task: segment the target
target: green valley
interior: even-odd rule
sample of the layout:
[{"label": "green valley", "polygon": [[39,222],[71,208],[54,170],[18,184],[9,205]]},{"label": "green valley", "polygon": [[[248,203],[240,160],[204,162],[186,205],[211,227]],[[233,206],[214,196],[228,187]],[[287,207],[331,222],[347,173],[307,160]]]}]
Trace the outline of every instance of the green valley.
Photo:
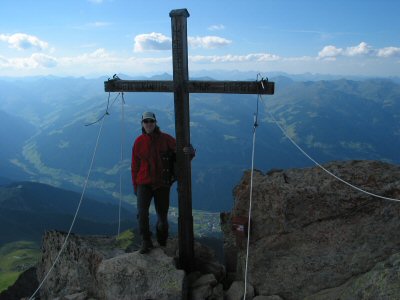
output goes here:
[{"label": "green valley", "polygon": [[8,243],[0,247],[0,292],[4,291],[9,286],[13,284],[18,277],[22,272],[35,265],[40,258],[40,251],[39,246],[35,242],[25,241],[19,241],[17,242]]}]

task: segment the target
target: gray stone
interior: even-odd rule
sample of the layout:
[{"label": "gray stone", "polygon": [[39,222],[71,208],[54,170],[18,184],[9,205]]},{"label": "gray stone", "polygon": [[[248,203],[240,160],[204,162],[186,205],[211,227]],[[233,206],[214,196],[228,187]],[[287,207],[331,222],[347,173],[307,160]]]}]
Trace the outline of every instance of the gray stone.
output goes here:
[{"label": "gray stone", "polygon": [[138,252],[121,255],[107,260],[103,260],[99,266],[96,276],[99,290],[97,294],[100,299],[162,299],[169,300],[182,298],[184,277],[185,277],[184,271],[176,269],[173,262],[173,258],[167,256],[161,249],[157,248],[147,254],[143,255]]},{"label": "gray stone", "polygon": [[[181,299],[184,292],[184,271],[175,269],[174,258],[166,255],[163,250],[159,248],[153,249],[150,253],[143,255],[138,252],[126,254],[123,250],[118,248],[115,238],[98,236],[82,236],[71,235],[61,256],[54,268],[40,290],[41,299],[134,299],[160,299],[164,300]],[[42,260],[37,267],[37,273],[40,280],[46,275],[61,247],[67,234],[55,231],[46,233],[43,240],[43,251]]]},{"label": "gray stone", "polygon": [[208,286],[214,287],[218,283],[214,275],[212,274],[206,274],[197,279],[196,281],[191,284],[191,287],[194,288],[205,285],[210,285]]},{"label": "gray stone", "polygon": [[221,284],[218,284],[218,282],[213,274],[206,274],[197,279],[190,287],[190,300],[199,299],[218,299],[223,298],[223,289]]},{"label": "gray stone", "polygon": [[209,297],[211,297],[213,292],[213,288],[209,285],[203,285],[193,288],[190,292],[190,299],[193,300],[200,300],[209,299]]},{"label": "gray stone", "polygon": [[186,280],[189,287],[191,287],[197,279],[198,279],[202,276],[201,272],[197,271],[195,271],[190,273],[186,276]]},{"label": "gray stone", "polygon": [[[55,266],[40,290],[40,297],[44,299],[52,299],[86,291],[90,294],[97,290],[97,284],[95,280],[95,273],[100,263],[104,258],[113,256],[124,252],[117,247],[114,237],[82,237],[71,234],[67,243]],[[42,259],[39,263],[37,269],[37,276],[40,282],[44,278],[55,260],[63,244],[66,237],[66,233],[50,231],[44,235],[42,246]]]},{"label": "gray stone", "polygon": [[370,271],[350,279],[349,281],[337,287],[321,291],[313,295],[307,297],[303,300],[336,300],[340,294],[340,300],[367,299],[398,299],[400,290],[400,254],[396,253],[384,261],[376,264]]},{"label": "gray stone", "polygon": [[223,285],[221,284],[219,284],[213,288],[212,297],[211,299],[214,300],[223,300],[224,298],[224,294]]},{"label": "gray stone", "polygon": [[[244,282],[240,281],[234,281],[228,291],[226,292],[225,296],[226,300],[243,300],[244,292]],[[249,300],[253,299],[254,295],[254,289],[252,285],[248,284],[247,283],[246,296],[245,300]]]},{"label": "gray stone", "polygon": [[[370,295],[384,295],[386,287],[393,299],[400,299],[400,292],[394,280],[389,280],[391,276],[397,277],[398,265],[373,269],[378,264],[399,253],[400,227],[400,203],[378,199],[355,190],[330,176],[318,167],[304,169],[291,169],[283,171],[288,179],[286,184],[282,171],[273,172],[269,175],[265,175],[258,171],[254,172],[250,255],[248,265],[248,282],[254,286],[259,295],[279,295],[284,299],[302,299],[320,292],[331,295],[344,291],[353,299],[361,299],[356,295],[367,295],[371,285],[374,290],[383,292]],[[374,161],[350,161],[346,162],[333,162],[323,166],[341,178],[372,193],[398,199],[400,198],[400,166]],[[231,215],[238,216],[247,216],[250,181],[250,175],[248,171],[234,191],[235,205]],[[229,231],[224,246],[237,248],[237,275],[239,280],[243,280],[245,264],[246,248],[231,237]],[[225,231],[231,227],[226,223]]]},{"label": "gray stone", "polygon": [[202,260],[198,259],[197,262],[197,268],[204,274],[212,273],[216,279],[217,280],[219,281],[223,279],[226,275],[225,267],[223,265],[216,261]]},{"label": "gray stone", "polygon": [[60,299],[61,300],[86,300],[87,298],[87,293],[85,292],[80,292],[82,293],[78,293],[70,295],[65,296]]},{"label": "gray stone", "polygon": [[276,295],[266,296],[260,295],[255,297],[254,296],[253,300],[283,300],[280,296]]},{"label": "gray stone", "polygon": [[[255,292],[259,295],[255,299],[284,300],[361,299],[400,299],[400,203],[380,200],[353,190],[317,168],[304,169],[276,170],[265,175],[257,170],[254,175],[253,204],[248,272],[248,286],[246,299],[253,299]],[[45,299],[180,299],[188,294],[194,299],[223,300],[222,282],[226,288],[235,280],[225,294],[227,300],[243,300],[243,280],[246,252],[244,239],[238,238],[232,233],[230,221],[232,216],[247,216],[250,175],[248,171],[235,189],[235,206],[232,212],[223,216],[224,247],[235,247],[230,253],[228,270],[229,281],[224,267],[218,263],[210,249],[195,242],[195,271],[185,278],[183,271],[176,269],[175,263],[178,252],[177,239],[169,239],[166,247],[153,249],[149,254],[141,255],[137,252],[126,254],[118,245],[113,237],[82,237],[71,235],[67,245],[50,275],[40,290],[40,298]],[[342,178],[373,193],[400,199],[400,166],[370,161],[331,162],[324,167]],[[44,236],[42,259],[37,268],[38,279],[42,280],[58,254],[66,235],[58,232],[50,232]]]}]

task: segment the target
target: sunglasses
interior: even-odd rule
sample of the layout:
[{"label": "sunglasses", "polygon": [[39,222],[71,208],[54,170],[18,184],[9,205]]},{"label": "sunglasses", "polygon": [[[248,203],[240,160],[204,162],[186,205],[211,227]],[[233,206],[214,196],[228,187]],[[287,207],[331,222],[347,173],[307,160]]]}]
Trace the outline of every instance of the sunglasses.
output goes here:
[{"label": "sunglasses", "polygon": [[144,122],[142,123],[147,123],[145,124],[150,123],[155,123],[155,120],[151,119],[146,119],[142,121]]}]

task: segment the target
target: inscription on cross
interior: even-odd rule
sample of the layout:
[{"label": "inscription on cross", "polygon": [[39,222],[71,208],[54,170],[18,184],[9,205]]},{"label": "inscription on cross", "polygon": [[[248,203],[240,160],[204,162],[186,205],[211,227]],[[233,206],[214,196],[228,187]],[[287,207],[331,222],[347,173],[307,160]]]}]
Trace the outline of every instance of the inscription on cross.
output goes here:
[{"label": "inscription on cross", "polygon": [[264,80],[256,82],[244,81],[197,81],[188,79],[188,57],[187,34],[187,19],[190,15],[186,9],[179,9],[170,11],[171,22],[173,65],[173,81],[160,81],[110,80],[104,83],[106,92],[174,92],[175,127],[177,146],[177,169],[180,170],[177,175],[179,212],[178,223],[179,247],[179,267],[184,269],[190,272],[194,267],[194,249],[192,205],[191,180],[191,165],[190,156],[184,154],[183,148],[190,145],[189,93],[223,93],[246,94],[274,94],[274,83]]}]

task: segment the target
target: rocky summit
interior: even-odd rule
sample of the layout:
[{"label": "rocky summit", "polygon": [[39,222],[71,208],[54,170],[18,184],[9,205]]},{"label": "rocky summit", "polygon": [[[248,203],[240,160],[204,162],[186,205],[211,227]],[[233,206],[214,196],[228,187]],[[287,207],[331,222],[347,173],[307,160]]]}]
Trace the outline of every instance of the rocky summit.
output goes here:
[{"label": "rocky summit", "polygon": [[[71,300],[98,299],[116,299],[137,300],[152,299],[156,300],[205,299],[223,299],[223,287],[222,282],[225,277],[225,267],[218,263],[211,249],[195,242],[195,269],[190,275],[178,269],[176,265],[178,250],[177,239],[169,239],[166,247],[156,247],[146,254],[141,254],[133,249],[123,250],[114,237],[98,236],[84,236],[70,235],[69,239],[56,264],[41,288],[39,293],[40,299],[67,299]],[[43,280],[51,268],[63,245],[66,236],[65,232],[49,231],[44,235],[42,248],[43,256],[37,267],[37,275],[39,282]]]},{"label": "rocky summit", "polygon": [[[210,248],[195,243],[195,270],[188,274],[176,267],[178,252],[177,239],[169,239],[166,247],[156,247],[148,254],[143,255],[136,251],[122,249],[114,237],[71,236],[58,262],[40,290],[40,299],[143,299],[242,300],[245,292],[244,283],[246,279],[246,299],[262,300],[383,299],[400,299],[400,202],[377,198],[371,194],[400,200],[400,166],[374,161],[349,161],[327,163],[324,168],[343,181],[339,180],[318,167],[303,169],[272,170],[264,174],[260,171],[254,171],[247,277],[245,275],[247,250],[246,223],[248,219],[251,172],[246,172],[234,190],[235,203],[232,212],[220,214],[224,238],[224,265],[219,264]],[[50,231],[44,236],[42,258],[37,267],[37,276],[40,282],[51,267],[63,244],[65,233]],[[365,191],[361,191],[347,185],[343,180]]]},{"label": "rocky summit", "polygon": [[[275,297],[271,299],[400,299],[400,202],[379,199],[352,188],[328,174],[319,167],[304,169],[272,170],[266,174],[259,171],[254,172],[250,239],[247,280],[257,297]],[[390,198],[400,199],[400,166],[375,161],[332,162],[323,167],[344,180],[368,192]],[[226,254],[228,275],[233,274],[237,280],[245,280],[246,238],[240,230],[233,234],[231,228],[239,226],[248,215],[250,188],[250,172],[246,172],[241,181],[234,190],[235,204],[231,213],[223,215]]]}]

